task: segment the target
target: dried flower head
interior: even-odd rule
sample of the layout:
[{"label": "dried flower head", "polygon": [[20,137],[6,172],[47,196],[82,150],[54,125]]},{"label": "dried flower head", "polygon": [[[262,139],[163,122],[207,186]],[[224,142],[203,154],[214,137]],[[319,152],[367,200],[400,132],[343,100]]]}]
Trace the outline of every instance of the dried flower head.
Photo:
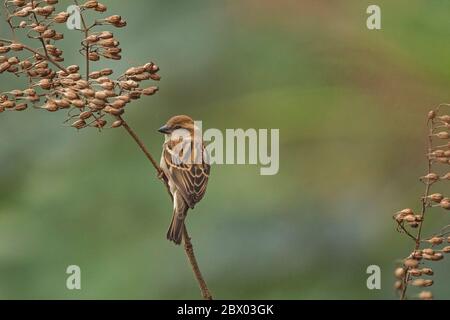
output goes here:
[{"label": "dried flower head", "polygon": [[[0,93],[0,113],[6,111],[25,111],[29,106],[51,112],[66,110],[68,115],[67,121],[73,127],[79,129],[90,127],[101,129],[107,127],[108,117],[112,118],[110,128],[118,128],[124,123],[119,118],[126,110],[129,103],[142,97],[154,95],[159,89],[155,86],[143,86],[143,81],[160,81],[159,67],[152,62],[130,68],[116,78],[111,77],[114,73],[112,69],[93,70],[93,62],[103,59],[120,60],[122,52],[119,41],[110,30],[93,31],[97,28],[102,27],[122,28],[126,26],[126,22],[119,14],[97,19],[89,26],[83,18],[81,49],[80,53],[86,57],[86,73],[83,75],[79,65],[63,65],[64,57],[63,51],[58,47],[58,42],[65,37],[57,31],[58,25],[67,22],[70,16],[67,12],[57,10],[58,0],[32,1],[20,0],[8,0],[4,5],[8,24],[16,40],[19,33],[32,40],[36,40],[36,47],[30,47],[15,40],[0,39],[0,73],[6,72],[27,78],[28,89]],[[95,0],[90,0],[80,4],[76,1],[82,15],[87,11],[102,13],[107,11],[107,6]]]}]

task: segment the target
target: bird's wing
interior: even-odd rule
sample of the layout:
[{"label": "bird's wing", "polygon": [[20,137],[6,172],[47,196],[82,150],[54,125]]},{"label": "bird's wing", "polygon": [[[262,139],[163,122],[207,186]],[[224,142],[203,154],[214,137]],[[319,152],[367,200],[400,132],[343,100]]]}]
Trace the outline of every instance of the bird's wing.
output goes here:
[{"label": "bird's wing", "polygon": [[[205,194],[210,172],[210,165],[203,158],[203,154],[201,163],[188,164],[178,161],[174,161],[173,154],[169,144],[164,146],[163,157],[168,169],[169,174],[171,179],[190,208],[193,208],[197,202],[201,200]],[[204,149],[203,145],[201,149]]]}]

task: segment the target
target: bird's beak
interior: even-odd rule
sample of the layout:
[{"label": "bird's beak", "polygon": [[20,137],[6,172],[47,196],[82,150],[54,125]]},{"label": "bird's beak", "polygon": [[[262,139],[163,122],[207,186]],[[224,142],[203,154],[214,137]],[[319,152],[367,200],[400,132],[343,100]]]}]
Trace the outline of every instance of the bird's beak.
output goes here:
[{"label": "bird's beak", "polygon": [[162,127],[158,129],[158,132],[166,134],[169,134],[170,132],[170,128],[166,125],[162,126]]}]

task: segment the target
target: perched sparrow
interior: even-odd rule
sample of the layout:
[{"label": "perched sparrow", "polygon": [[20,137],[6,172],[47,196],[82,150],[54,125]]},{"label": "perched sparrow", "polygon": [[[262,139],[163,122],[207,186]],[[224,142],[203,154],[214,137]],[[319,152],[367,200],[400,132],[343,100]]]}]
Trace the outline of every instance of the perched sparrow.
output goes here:
[{"label": "perched sparrow", "polygon": [[210,171],[209,158],[204,146],[201,134],[195,126],[193,121],[190,117],[183,115],[172,117],[163,127],[161,127],[158,131],[165,134],[165,143],[164,141],[160,165],[166,177],[173,200],[173,217],[167,235],[167,239],[177,244],[181,243],[185,219],[188,209],[193,209],[195,205],[202,199],[205,193],[208,181]]}]

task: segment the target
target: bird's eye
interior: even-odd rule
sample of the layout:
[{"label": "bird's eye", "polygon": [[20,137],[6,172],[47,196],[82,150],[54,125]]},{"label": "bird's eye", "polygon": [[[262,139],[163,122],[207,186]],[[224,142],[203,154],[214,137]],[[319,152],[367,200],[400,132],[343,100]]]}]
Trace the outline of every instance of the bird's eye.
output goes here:
[{"label": "bird's eye", "polygon": [[177,130],[181,128],[181,126],[180,125],[176,125],[174,128],[174,130]]}]

